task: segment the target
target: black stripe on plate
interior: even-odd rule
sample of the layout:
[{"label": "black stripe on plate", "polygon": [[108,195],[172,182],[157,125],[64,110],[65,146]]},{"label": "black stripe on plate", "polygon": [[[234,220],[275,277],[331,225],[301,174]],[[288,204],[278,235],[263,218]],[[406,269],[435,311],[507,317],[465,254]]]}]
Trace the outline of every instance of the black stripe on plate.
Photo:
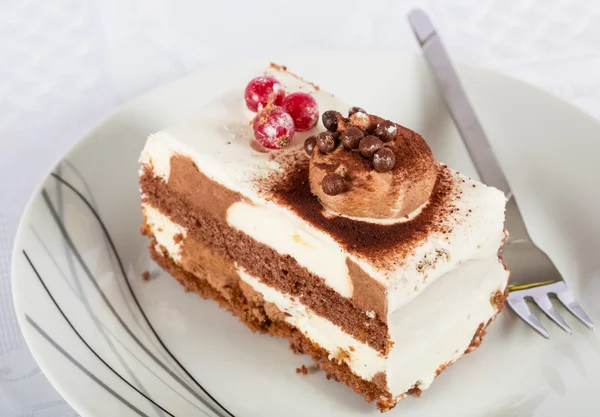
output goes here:
[{"label": "black stripe on plate", "polygon": [[[112,336],[112,338],[118,342],[120,346],[124,349],[142,366],[167,387],[171,389],[175,394],[194,407],[201,411],[200,406],[193,402],[182,394],[158,375],[155,370],[151,369],[152,363],[146,364],[145,360],[137,355],[135,355],[129,347],[115,335],[115,333],[108,328],[91,309],[89,305],[87,305],[88,312],[92,320],[98,322],[102,329]],[[69,283],[68,279],[56,260],[52,255],[47,246],[41,238],[34,227],[30,226],[31,230],[35,236],[38,242],[44,249],[46,256],[50,258],[54,266],[59,272],[67,286],[76,298],[85,305],[84,299],[79,297],[85,297],[85,294],[78,295],[75,288]],[[146,393],[143,386],[133,373],[129,370],[136,386],[141,386],[141,389]],[[157,408],[156,410],[159,415],[164,416],[164,414]],[[122,357],[118,352],[113,351],[118,357],[122,359]],[[106,342],[108,343],[110,339],[105,338]],[[2,378],[0,378],[0,383],[2,382]]]},{"label": "black stripe on plate", "polygon": [[[159,343],[174,361],[183,371],[202,391],[206,395],[226,413],[231,417],[235,416],[230,412],[205,389],[180,362],[167,347],[159,336],[147,317],[136,296],[127,277],[121,258],[111,237],[106,227],[99,214],[85,196],[66,180],[54,173],[50,174],[58,181],[66,186],[80,198],[91,212],[98,222],[104,233],[117,260],[122,276],[135,303],[151,331]],[[160,360],[150,353],[132,333],[115,311],[110,304],[85,265],[81,257],[76,250],[64,226],[56,214],[51,202],[44,189],[45,199],[64,237],[87,273],[113,313],[134,339],[156,362],[198,399],[210,408],[215,414],[221,414],[189,388],[187,384],[165,367]]]},{"label": "black stripe on plate", "polygon": [[[174,415],[161,406],[148,396],[134,386],[116,371],[94,350],[80,334],[68,318],[53,296],[25,250],[22,250],[23,253],[28,263],[32,269],[45,290],[48,296],[72,330],[91,352],[113,373],[120,379],[154,405],[170,416],[175,417]],[[65,355],[68,353],[63,349],[46,334],[46,338]],[[141,415],[145,415],[138,410],[129,403],[126,403]],[[69,354],[68,359],[74,362],[74,359]],[[105,384],[101,384],[104,388],[109,389]],[[97,382],[102,383],[98,379],[94,377]],[[41,331],[42,329],[38,327],[37,331]],[[78,365],[82,370],[83,368],[79,363]],[[110,390],[111,393],[116,394],[113,390]],[[86,374],[91,375],[88,370]],[[124,402],[126,401],[121,398]]]},{"label": "black stripe on plate", "polygon": [[100,380],[68,353],[43,330],[30,316],[26,314],[25,317],[28,323],[58,351],[85,374],[103,388],[110,393],[137,414],[144,417],[148,417],[148,415],[144,413]]},{"label": "black stripe on plate", "polygon": [[151,352],[137,337],[117,312],[112,304],[104,292],[101,288],[77,249],[60,218],[45,189],[44,188],[42,195],[47,206],[61,233],[76,258],[84,270],[86,275],[100,295],[103,300],[111,312],[123,327],[129,335],[144,352],[149,356],[166,372],[179,383],[189,392],[214,413],[218,415],[223,415],[216,408],[202,397]]}]

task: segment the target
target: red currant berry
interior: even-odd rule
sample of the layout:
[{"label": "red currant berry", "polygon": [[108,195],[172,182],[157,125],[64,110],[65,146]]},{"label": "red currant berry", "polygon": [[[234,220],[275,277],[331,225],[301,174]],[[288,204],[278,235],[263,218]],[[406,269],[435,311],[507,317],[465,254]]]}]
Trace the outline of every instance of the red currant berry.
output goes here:
[{"label": "red currant berry", "polygon": [[295,132],[294,123],[292,117],[280,107],[273,107],[269,106],[264,109],[259,111],[253,122],[254,138],[262,145],[266,148],[273,149],[279,149],[288,145],[292,139]]},{"label": "red currant berry", "polygon": [[317,102],[312,95],[302,92],[296,92],[288,95],[283,99],[282,108],[291,115],[292,119],[293,119],[296,131],[307,131],[316,125],[319,117],[319,110]]},{"label": "red currant berry", "polygon": [[246,87],[244,96],[247,107],[252,111],[256,112],[271,103],[275,105],[280,105],[284,99],[285,93],[283,85],[279,81],[272,77],[266,76],[260,76],[251,80]]}]

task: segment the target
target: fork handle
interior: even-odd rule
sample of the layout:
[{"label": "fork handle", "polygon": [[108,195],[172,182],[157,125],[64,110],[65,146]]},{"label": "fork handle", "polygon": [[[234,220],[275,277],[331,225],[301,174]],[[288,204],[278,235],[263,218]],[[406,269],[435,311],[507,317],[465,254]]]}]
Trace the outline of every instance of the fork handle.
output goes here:
[{"label": "fork handle", "polygon": [[501,190],[507,198],[506,220],[505,225],[511,236],[510,241],[526,239],[530,240],[525,224],[507,180],[494,153],[490,143],[479,121],[454,68],[447,52],[432,23],[426,13],[419,9],[409,12],[408,20],[419,43],[428,64],[440,89],[450,114],[456,125],[482,182]]},{"label": "fork handle", "polygon": [[433,74],[444,98],[450,114],[456,125],[471,157],[481,180],[488,185],[503,191],[508,200],[512,195],[508,182],[494,154],[490,143],[483,130],[469,101],[447,52],[429,18],[422,10],[417,9],[411,12],[408,17],[410,23],[423,51],[425,57]]}]

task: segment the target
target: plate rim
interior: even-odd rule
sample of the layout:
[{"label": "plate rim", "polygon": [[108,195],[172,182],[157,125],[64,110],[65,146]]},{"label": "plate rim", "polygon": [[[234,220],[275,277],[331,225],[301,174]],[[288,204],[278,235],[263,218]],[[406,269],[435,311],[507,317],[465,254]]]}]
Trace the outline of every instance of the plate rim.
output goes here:
[{"label": "plate rim", "polygon": [[[392,54],[402,61],[409,60],[425,62],[425,57],[421,53],[374,49],[327,49],[323,50],[280,55],[267,58],[235,61],[192,72],[152,88],[130,99],[110,112],[72,143],[70,147],[50,164],[39,182],[33,189],[21,214],[13,243],[10,260],[11,264],[10,273],[11,296],[18,325],[27,347],[39,368],[52,386],[66,403],[82,416],[93,415],[86,405],[76,400],[49,370],[36,345],[30,332],[26,330],[24,300],[18,292],[16,259],[21,253],[20,249],[24,234],[25,222],[41,190],[55,168],[69,155],[77,151],[109,122],[160,92],[172,89],[175,85],[188,83],[193,79],[213,76],[221,71],[262,66],[270,62],[285,62],[287,60],[313,59],[322,55],[362,55],[390,57]],[[487,78],[495,78],[513,83],[520,88],[528,89],[534,93],[570,110],[587,119],[600,130],[600,120],[592,115],[589,111],[576,104],[561,98],[558,94],[505,73],[496,70],[459,61],[453,61],[460,79],[471,72],[483,74]]]}]

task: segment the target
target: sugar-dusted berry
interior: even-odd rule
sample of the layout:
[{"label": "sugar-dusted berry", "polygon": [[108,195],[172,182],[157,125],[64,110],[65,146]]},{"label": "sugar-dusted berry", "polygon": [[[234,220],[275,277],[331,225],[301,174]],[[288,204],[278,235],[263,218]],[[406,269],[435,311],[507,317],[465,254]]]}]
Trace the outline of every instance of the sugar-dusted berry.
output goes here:
[{"label": "sugar-dusted berry", "polygon": [[285,95],[284,86],[276,79],[269,76],[260,76],[251,80],[246,87],[244,96],[247,107],[251,110],[255,112],[265,107],[270,103],[277,106],[281,104]]},{"label": "sugar-dusted berry", "polygon": [[291,115],[294,122],[296,131],[300,131],[300,132],[309,130],[317,124],[319,116],[319,110],[317,102],[312,95],[304,92],[295,92],[288,95],[283,99],[282,108]]},{"label": "sugar-dusted berry", "polygon": [[259,111],[253,122],[254,137],[260,144],[269,149],[280,149],[288,145],[292,139],[295,132],[294,123],[292,117],[280,107],[269,106],[264,109]]}]

